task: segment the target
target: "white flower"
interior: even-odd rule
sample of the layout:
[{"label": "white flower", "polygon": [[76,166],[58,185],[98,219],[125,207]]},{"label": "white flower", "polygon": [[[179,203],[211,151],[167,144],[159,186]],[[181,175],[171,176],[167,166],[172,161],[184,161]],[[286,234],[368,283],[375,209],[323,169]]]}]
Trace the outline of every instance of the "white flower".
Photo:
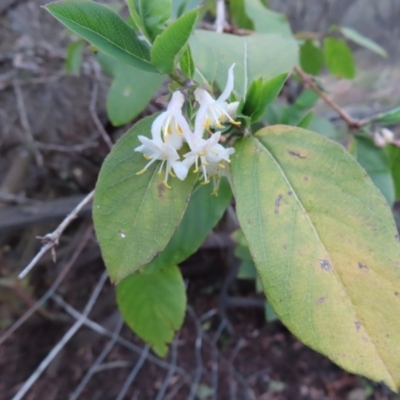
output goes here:
[{"label": "white flower", "polygon": [[383,147],[388,144],[394,143],[395,141],[394,133],[390,130],[386,128],[382,128],[382,129],[374,133],[373,137],[374,143],[377,147]]},{"label": "white flower", "polygon": [[183,141],[183,134],[184,130],[189,130],[189,127],[182,113],[182,108],[184,101],[184,95],[179,91],[173,92],[173,94],[166,111],[160,114],[154,121],[151,129],[153,137],[162,133],[164,143],[168,144],[178,150],[182,147]]},{"label": "white flower", "polygon": [[380,133],[383,137],[385,139],[386,143],[392,143],[394,139],[394,133],[390,130],[386,128],[382,128],[380,131]]},{"label": "white flower", "polygon": [[182,163],[188,168],[195,163],[195,168],[194,172],[197,173],[201,167],[204,183],[209,183],[208,175],[209,171],[213,172],[216,168],[216,165],[220,164],[220,168],[224,167],[222,163],[223,161],[230,162],[229,158],[230,154],[234,153],[234,148],[226,148],[221,145],[218,142],[221,136],[221,132],[217,132],[213,134],[207,139],[203,139],[198,131],[185,136],[191,149],[191,151],[184,155],[185,159]]},{"label": "white flower", "polygon": [[143,136],[138,136],[138,140],[143,144],[134,149],[138,152],[142,152],[145,158],[149,161],[145,167],[136,174],[141,174],[145,172],[149,166],[158,160],[162,161],[159,170],[159,174],[161,174],[165,164],[165,174],[163,182],[167,188],[171,188],[168,184],[168,176],[170,173],[173,177],[172,169],[175,174],[180,180],[184,180],[186,178],[188,171],[188,167],[180,161],[179,155],[174,147],[169,144],[164,143],[161,138],[161,133],[153,136],[153,140]]},{"label": "white flower", "polygon": [[233,70],[235,66],[233,63],[228,72],[228,77],[226,87],[218,99],[214,99],[205,89],[198,88],[194,91],[194,95],[200,106],[196,120],[204,126],[208,130],[211,125],[221,129],[225,128],[220,124],[228,119],[230,123],[237,125],[240,124],[232,119],[232,115],[234,115],[240,102],[235,102],[228,104],[226,101],[233,90],[234,82]]}]

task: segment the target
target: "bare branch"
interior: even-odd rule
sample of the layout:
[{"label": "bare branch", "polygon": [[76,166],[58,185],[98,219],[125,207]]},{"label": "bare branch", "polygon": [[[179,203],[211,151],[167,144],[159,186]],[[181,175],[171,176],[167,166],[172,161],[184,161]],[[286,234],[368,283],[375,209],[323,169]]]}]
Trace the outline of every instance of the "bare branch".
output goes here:
[{"label": "bare branch", "polygon": [[25,134],[24,141],[26,146],[29,151],[33,153],[36,163],[39,167],[43,167],[43,158],[38,149],[36,145],[26,112],[25,104],[21,88],[18,80],[13,78],[13,86],[17,102],[17,108],[19,115],[20,120]]},{"label": "bare branch", "polygon": [[116,399],[117,400],[123,400],[132,383],[146,360],[150,347],[149,345],[146,345],[143,349],[140,357],[138,361],[126,380]]},{"label": "bare branch", "polygon": [[335,111],[337,112],[340,117],[341,117],[351,130],[358,130],[369,122],[362,120],[358,120],[353,118],[337,104],[324,93],[318,86],[315,82],[313,77],[304,72],[303,70],[298,67],[293,68],[305,85],[309,87],[316,93],[317,93],[324,102]]},{"label": "bare branch", "polygon": [[105,270],[102,275],[92,293],[87,304],[81,316],[72,326],[66,333],[63,337],[50,352],[24,384],[15,395],[12,400],[21,400],[40,376],[47,367],[57,355],[60,351],[65,345],[73,336],[80,328],[83,324],[94,305],[105,283],[108,276]]},{"label": "bare branch", "polygon": [[215,29],[217,33],[221,33],[224,31],[225,21],[225,1],[223,0],[216,0],[216,12]]},{"label": "bare branch", "polygon": [[98,82],[100,79],[100,72],[99,67],[96,63],[92,63],[96,77],[96,79],[93,83],[93,87],[89,109],[91,117],[95,125],[98,130],[100,135],[110,150],[114,146],[109,136],[105,130],[99,118],[96,110],[96,106],[98,95],[98,86],[99,86]]},{"label": "bare branch", "polygon": [[0,338],[0,345],[4,343],[9,337],[31,317],[55,292],[64,279],[67,274],[74,264],[76,260],[79,256],[92,236],[93,231],[92,226],[88,227],[83,235],[83,236],[76,249],[69,260],[62,268],[60,272],[54,282],[44,295],[15,322],[11,327],[6,330]]},{"label": "bare branch", "polygon": [[57,228],[56,230],[51,233],[45,235],[42,239],[43,245],[39,252],[33,259],[29,264],[18,276],[20,279],[24,278],[37,263],[45,253],[54,248],[58,244],[60,236],[70,223],[75,219],[82,208],[93,199],[94,191],[92,191],[73,209]]}]

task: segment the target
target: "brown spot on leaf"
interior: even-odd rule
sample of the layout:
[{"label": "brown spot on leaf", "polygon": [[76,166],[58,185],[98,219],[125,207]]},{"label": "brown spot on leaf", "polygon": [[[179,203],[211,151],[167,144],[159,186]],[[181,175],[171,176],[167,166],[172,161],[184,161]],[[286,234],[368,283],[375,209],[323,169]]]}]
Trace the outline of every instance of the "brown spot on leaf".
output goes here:
[{"label": "brown spot on leaf", "polygon": [[279,194],[275,202],[275,214],[279,214],[279,208],[281,200],[283,196],[282,194]]},{"label": "brown spot on leaf", "polygon": [[331,266],[329,262],[327,260],[323,259],[320,259],[318,260],[320,265],[323,269],[327,271],[331,271]]},{"label": "brown spot on leaf", "polygon": [[292,191],[289,191],[288,194],[290,196],[293,194]]},{"label": "brown spot on leaf", "polygon": [[309,177],[308,176],[304,176],[303,180],[305,181],[309,181]]},{"label": "brown spot on leaf", "polygon": [[361,322],[357,321],[355,322],[356,330],[359,331],[361,327]]},{"label": "brown spot on leaf", "polygon": [[288,154],[289,154],[296,157],[303,159],[308,158],[300,153],[300,152],[292,150],[288,150]]},{"label": "brown spot on leaf", "polygon": [[363,336],[362,338],[365,342],[369,342],[370,341],[367,337]]},{"label": "brown spot on leaf", "polygon": [[360,269],[369,270],[369,269],[366,264],[362,263],[363,262],[358,262],[358,265]]},{"label": "brown spot on leaf", "polygon": [[399,296],[399,292],[394,292],[395,296]]},{"label": "brown spot on leaf", "polygon": [[167,189],[163,182],[160,182],[157,186],[158,198],[162,199],[164,198],[166,189]]},{"label": "brown spot on leaf", "polygon": [[326,297],[322,297],[318,299],[317,298],[316,304],[321,304],[325,302],[326,301]]}]

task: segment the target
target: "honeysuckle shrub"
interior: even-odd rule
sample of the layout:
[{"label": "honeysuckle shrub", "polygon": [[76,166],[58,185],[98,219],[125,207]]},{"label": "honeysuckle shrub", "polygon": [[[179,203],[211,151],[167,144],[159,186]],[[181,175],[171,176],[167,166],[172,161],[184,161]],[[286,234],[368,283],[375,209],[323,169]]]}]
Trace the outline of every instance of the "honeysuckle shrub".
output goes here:
[{"label": "honeysuckle shrub", "polygon": [[[293,34],[285,17],[268,9],[258,0],[232,0],[228,2],[231,20],[238,31],[231,34],[196,29],[204,15],[213,16],[212,2],[207,1],[200,9],[198,1],[144,0],[126,0],[131,15],[126,21],[110,8],[88,0],[61,0],[44,7],[58,20],[97,49],[97,57],[104,70],[115,78],[106,101],[111,122],[120,126],[136,117],[165,82],[165,111],[141,119],[119,139],[104,162],[97,182],[93,210],[96,233],[111,281],[116,284],[118,305],[127,324],[161,356],[165,356],[175,331],[182,325],[186,304],[185,287],[178,265],[196,251],[219,220],[234,197],[240,228],[233,237],[238,244],[237,254],[243,261],[240,276],[256,278],[266,295],[270,308],[294,335],[347,370],[385,383],[395,391],[400,385],[400,252],[399,239],[390,206],[400,195],[399,153],[394,136],[388,128],[400,122],[399,109],[378,115],[344,140],[331,121],[312,112],[319,95],[307,89],[290,105],[276,98],[297,64],[309,74],[318,74],[325,65],[334,76],[352,78],[357,70],[347,39],[385,56],[383,48],[349,28],[333,27],[327,32]],[[76,59],[83,47],[80,38],[69,52]],[[350,143],[346,148],[333,140]]]}]

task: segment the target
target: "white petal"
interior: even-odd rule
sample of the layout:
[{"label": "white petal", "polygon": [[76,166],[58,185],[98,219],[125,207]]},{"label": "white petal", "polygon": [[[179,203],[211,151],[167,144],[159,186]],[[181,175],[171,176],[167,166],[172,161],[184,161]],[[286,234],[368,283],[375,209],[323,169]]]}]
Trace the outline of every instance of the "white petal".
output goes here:
[{"label": "white petal", "polygon": [[172,95],[172,97],[168,105],[168,111],[179,110],[181,110],[182,107],[185,99],[183,94],[179,91],[175,91]]},{"label": "white petal", "polygon": [[165,143],[173,147],[174,149],[179,150],[180,150],[183,144],[183,140],[184,140],[183,136],[180,135],[176,133],[172,133],[172,134],[167,135],[165,139]]},{"label": "white petal", "polygon": [[168,115],[168,112],[166,111],[162,113],[153,121],[151,128],[151,131],[153,139],[154,139],[161,142],[162,141],[161,130],[163,124]]},{"label": "white petal", "polygon": [[235,62],[230,68],[228,72],[228,77],[226,86],[224,90],[218,99],[218,101],[222,101],[223,102],[227,100],[233,89],[234,85],[234,77],[233,70],[235,66]]},{"label": "white petal", "polygon": [[209,93],[205,90],[201,88],[197,88],[194,92],[195,98],[200,105],[200,106],[207,105],[208,105],[214,102],[215,101]]},{"label": "white petal", "polygon": [[188,173],[189,167],[185,163],[178,161],[175,162],[171,164],[172,168],[175,174],[180,180],[184,180],[186,177]]},{"label": "white petal", "polygon": [[390,130],[386,128],[382,128],[380,131],[381,135],[382,135],[386,142],[387,143],[392,143],[394,139],[394,133]]},{"label": "white petal", "polygon": [[239,102],[232,102],[227,105],[227,112],[232,118],[236,113],[237,109],[239,105]]}]

